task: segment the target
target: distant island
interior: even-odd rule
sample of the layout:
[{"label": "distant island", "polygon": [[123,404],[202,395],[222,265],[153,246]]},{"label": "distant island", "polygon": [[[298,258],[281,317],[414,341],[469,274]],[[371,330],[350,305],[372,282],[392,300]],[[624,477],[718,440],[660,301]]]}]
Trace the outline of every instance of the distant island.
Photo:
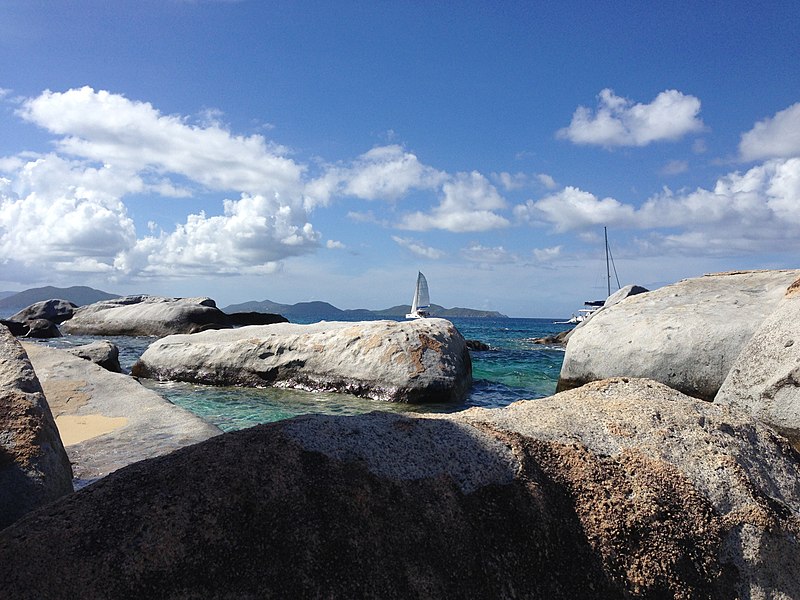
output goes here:
[{"label": "distant island", "polygon": [[38,288],[33,288],[19,292],[2,292],[6,296],[0,298],[0,311],[12,313],[23,309],[37,302],[53,299],[66,300],[76,305],[81,306],[109,299],[120,297],[120,295],[106,292],[85,286],[75,286],[63,288],[47,286]]},{"label": "distant island", "polygon": [[[242,312],[256,312],[280,314],[289,319],[318,320],[366,320],[382,317],[392,318],[403,317],[410,311],[410,305],[400,305],[377,311],[362,309],[344,310],[322,301],[281,304],[268,300],[252,301],[230,305],[222,309],[225,313]],[[84,286],[76,286],[65,288],[48,286],[30,289],[20,292],[3,292],[0,296],[0,313],[9,315],[40,301],[55,299],[67,300],[79,306],[119,297],[121,296]],[[446,318],[509,318],[498,312],[456,307],[448,309],[438,305],[431,305],[432,316]]]}]

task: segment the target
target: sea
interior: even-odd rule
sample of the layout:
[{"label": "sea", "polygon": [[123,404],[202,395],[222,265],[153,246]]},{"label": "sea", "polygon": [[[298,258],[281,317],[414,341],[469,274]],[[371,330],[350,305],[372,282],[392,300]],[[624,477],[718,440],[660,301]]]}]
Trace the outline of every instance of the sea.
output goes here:
[{"label": "sea", "polygon": [[[453,413],[472,407],[492,408],[505,406],[518,400],[543,398],[554,394],[564,355],[563,346],[534,343],[535,339],[551,336],[570,327],[553,319],[519,318],[451,318],[450,320],[467,340],[477,340],[489,346],[488,350],[470,351],[473,365],[473,385],[467,397],[460,403],[401,404],[361,398],[346,394],[311,392],[270,387],[256,388],[208,386],[177,382],[163,382],[141,379],[141,383],[171,402],[185,408],[227,432],[306,414],[355,415],[378,410],[407,413]],[[155,338],[141,337],[102,337],[69,335],[39,342],[63,348],[105,339],[119,346],[121,367],[127,372]],[[299,323],[312,322],[293,319]]]}]

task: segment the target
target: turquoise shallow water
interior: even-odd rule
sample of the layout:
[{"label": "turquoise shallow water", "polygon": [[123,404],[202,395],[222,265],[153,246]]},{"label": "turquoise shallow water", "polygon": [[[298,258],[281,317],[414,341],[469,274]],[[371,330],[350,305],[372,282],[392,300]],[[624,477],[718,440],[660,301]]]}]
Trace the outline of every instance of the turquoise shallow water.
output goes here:
[{"label": "turquoise shallow water", "polygon": [[[518,400],[541,398],[554,393],[563,357],[563,348],[533,344],[532,338],[548,336],[563,330],[568,326],[554,324],[552,319],[454,319],[453,322],[465,338],[477,340],[490,345],[490,350],[472,352],[474,384],[468,397],[462,403],[413,405],[390,403],[365,399],[343,394],[308,392],[276,388],[250,388],[202,386],[184,383],[141,380],[144,384],[172,402],[189,410],[227,431],[237,430],[261,423],[270,422],[310,413],[352,415],[378,410],[401,412],[454,412],[475,406],[488,408],[503,406]],[[154,338],[109,337],[120,349],[120,361],[124,369],[129,369]],[[46,343],[62,347],[86,343],[99,339],[87,336],[66,336]]]}]

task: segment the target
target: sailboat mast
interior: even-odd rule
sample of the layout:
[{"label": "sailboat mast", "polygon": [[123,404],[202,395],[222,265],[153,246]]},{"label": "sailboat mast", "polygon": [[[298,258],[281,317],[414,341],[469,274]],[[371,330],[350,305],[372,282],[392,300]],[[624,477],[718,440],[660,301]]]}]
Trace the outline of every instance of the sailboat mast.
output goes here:
[{"label": "sailboat mast", "polygon": [[609,251],[607,231],[607,227],[604,226],[605,249],[606,255],[607,282],[607,297],[611,296],[611,278],[609,260]]}]

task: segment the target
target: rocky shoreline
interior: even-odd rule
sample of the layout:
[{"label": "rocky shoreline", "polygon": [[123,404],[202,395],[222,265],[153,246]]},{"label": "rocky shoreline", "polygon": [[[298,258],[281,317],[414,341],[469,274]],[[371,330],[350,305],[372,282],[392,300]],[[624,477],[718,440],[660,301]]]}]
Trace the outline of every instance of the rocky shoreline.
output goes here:
[{"label": "rocky shoreline", "polygon": [[[547,399],[519,402],[505,408],[413,417],[378,412],[354,417],[307,416],[221,435],[192,420],[183,449],[155,448],[177,413],[163,404],[153,415],[130,386],[142,387],[130,376],[110,372],[67,352],[20,344],[2,329],[3,403],[38,408],[42,425],[0,419],[4,457],[0,477],[21,477],[27,485],[14,488],[21,511],[0,533],[0,582],[8,598],[493,597],[601,598],[793,598],[800,587],[800,455],[795,447],[799,429],[796,322],[800,270],[715,274],[624,298],[602,309],[569,335],[559,393]],[[137,366],[140,375],[240,384],[360,385],[365,389],[401,388],[390,379],[401,373],[417,401],[444,388],[455,399],[470,380],[466,342],[445,320],[433,319],[417,324],[333,323],[311,328],[282,324],[235,329],[207,327],[209,320],[175,317],[175,303],[147,301],[147,328],[158,322],[153,306],[196,334],[163,332]],[[25,437],[29,450],[18,452],[27,427],[48,430],[48,415],[120,417],[110,430],[65,447],[59,438]],[[29,493],[70,476],[68,460],[30,461],[60,446],[78,472],[94,461],[117,469],[77,492],[56,491],[57,498]],[[142,461],[113,466],[113,444],[142,444]],[[182,301],[191,313],[206,301]],[[95,382],[110,376],[106,388]]]}]

